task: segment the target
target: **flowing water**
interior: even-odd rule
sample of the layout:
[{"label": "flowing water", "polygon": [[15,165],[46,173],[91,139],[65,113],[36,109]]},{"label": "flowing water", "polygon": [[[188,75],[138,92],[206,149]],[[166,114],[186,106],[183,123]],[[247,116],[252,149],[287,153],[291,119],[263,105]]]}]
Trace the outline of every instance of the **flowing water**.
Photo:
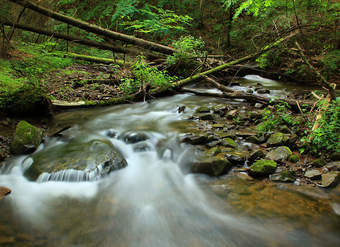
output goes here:
[{"label": "flowing water", "polygon": [[[0,176],[0,185],[6,186],[12,189],[12,194],[0,202],[0,246],[87,246],[176,247],[192,246],[196,247],[299,246],[338,246],[340,242],[340,218],[329,199],[306,196],[288,188],[262,182],[249,182],[230,175],[220,179],[214,179],[199,175],[187,174],[187,165],[195,158],[195,151],[192,147],[182,144],[178,140],[184,131],[182,124],[198,106],[211,104],[220,100],[184,94],[158,100],[152,102],[67,112],[57,115],[51,128],[57,129],[72,124],[71,129],[67,130],[64,138],[50,138],[39,147],[39,151],[75,140],[83,142],[96,139],[107,139],[122,152],[128,163],[126,168],[116,171],[104,178],[93,181],[66,182],[62,181],[36,182],[29,181],[22,175],[28,164],[26,156],[15,157],[7,162],[7,167]],[[143,131],[150,138],[144,142],[146,149],[136,149],[136,144],[127,144],[118,137],[132,131]],[[186,105],[185,113],[178,114],[177,106]],[[59,153],[51,153],[51,159]],[[229,104],[240,104],[238,101]]]}]

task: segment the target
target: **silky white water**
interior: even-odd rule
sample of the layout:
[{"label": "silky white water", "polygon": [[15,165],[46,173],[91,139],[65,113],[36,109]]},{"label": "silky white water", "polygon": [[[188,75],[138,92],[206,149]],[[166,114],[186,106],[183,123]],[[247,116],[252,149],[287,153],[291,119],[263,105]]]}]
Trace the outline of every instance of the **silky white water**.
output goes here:
[{"label": "silky white water", "polygon": [[[68,117],[61,115],[55,121],[64,124],[68,121],[72,122],[72,127],[64,133],[64,139],[50,138],[40,147],[40,151],[69,141],[76,138],[85,142],[94,139],[103,139],[110,140],[114,146],[120,150],[128,164],[126,168],[113,172],[107,177],[89,182],[65,182],[61,181],[39,182],[28,181],[22,174],[30,163],[26,156],[16,157],[9,161],[6,169],[0,177],[0,185],[10,187],[13,193],[0,203],[0,223],[10,225],[13,230],[13,235],[17,236],[18,232],[33,235],[32,246],[93,246],[169,247],[198,246],[207,247],[262,246],[322,246],[323,242],[319,235],[315,237],[306,231],[290,227],[286,221],[282,227],[280,220],[255,218],[233,212],[229,204],[215,195],[208,186],[209,178],[187,174],[187,168],[196,155],[195,149],[178,141],[181,131],[172,124],[187,119],[198,106],[212,103],[211,99],[194,97],[190,95],[180,95],[148,103],[142,103],[125,106],[120,106],[82,112],[69,113]],[[136,151],[135,144],[127,144],[118,137],[130,131],[142,131],[148,135],[149,139],[145,140],[146,149]],[[324,234],[327,243],[336,243],[338,238]],[[177,109],[181,104],[186,106],[185,113],[178,114]],[[16,237],[16,241],[8,246],[21,246],[20,238]],[[108,137],[108,131],[115,131],[115,137]]]}]

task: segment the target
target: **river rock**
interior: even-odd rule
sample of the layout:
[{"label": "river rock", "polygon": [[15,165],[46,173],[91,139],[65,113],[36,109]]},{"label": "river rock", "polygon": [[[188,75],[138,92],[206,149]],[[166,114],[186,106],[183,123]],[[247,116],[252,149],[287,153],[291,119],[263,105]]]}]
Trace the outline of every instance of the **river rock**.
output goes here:
[{"label": "river rock", "polygon": [[333,187],[337,185],[339,183],[340,179],[340,172],[338,171],[334,171],[324,174],[322,174],[321,186],[326,188],[327,187]]},{"label": "river rock", "polygon": [[266,155],[266,159],[272,160],[277,162],[282,161],[283,161],[287,160],[290,155],[292,155],[292,154],[291,150],[287,147],[285,146],[281,146],[271,151]]},{"label": "river rock", "polygon": [[236,148],[237,146],[236,142],[232,139],[230,138],[224,138],[221,143],[221,145],[227,147]]},{"label": "river rock", "polygon": [[195,114],[208,113],[210,113],[211,109],[210,108],[206,106],[202,106],[202,107],[197,108],[195,112]]},{"label": "river rock", "polygon": [[211,113],[204,113],[197,115],[200,120],[215,120],[215,115]]},{"label": "river rock", "polygon": [[311,170],[307,170],[304,175],[306,177],[313,180],[317,180],[321,178],[322,172],[320,169],[309,169]]},{"label": "river rock", "polygon": [[148,139],[149,139],[149,137],[147,133],[143,132],[127,132],[122,134],[119,139],[122,139],[125,143],[130,144],[132,144],[144,141]]},{"label": "river rock", "polygon": [[212,176],[220,176],[226,174],[233,166],[228,160],[223,157],[223,155],[218,155],[216,156],[210,157],[206,157],[201,160],[198,161],[193,164],[191,170],[192,173],[199,173],[206,174]]},{"label": "river rock", "polygon": [[126,167],[127,163],[120,151],[115,148],[109,140],[103,139],[95,139],[85,143],[73,142],[60,144],[40,151],[33,154],[31,157],[33,161],[32,165],[25,171],[25,176],[31,180],[35,180],[39,177],[39,181],[48,181],[52,180],[65,181],[83,181],[94,180],[109,174],[113,171]]},{"label": "river rock", "polygon": [[297,163],[299,160],[300,159],[298,155],[294,154],[293,154],[288,157],[288,161],[289,161],[293,163]]},{"label": "river rock", "polygon": [[265,157],[265,153],[261,150],[257,150],[252,153],[250,155],[248,159],[249,162],[253,163],[255,160],[260,159]]},{"label": "river rock", "polygon": [[11,190],[8,188],[0,186],[0,200],[3,199],[3,198],[11,193]]},{"label": "river rock", "polygon": [[340,151],[336,151],[338,152],[335,152],[330,155],[330,159],[333,161],[340,161]]},{"label": "river rock", "polygon": [[294,182],[296,179],[296,175],[294,171],[286,170],[281,171],[281,172],[270,175],[270,179],[275,182]]},{"label": "river rock", "polygon": [[257,91],[256,92],[259,94],[269,94],[270,92],[270,90],[269,89],[259,88],[255,90]]},{"label": "river rock", "polygon": [[250,167],[248,171],[249,175],[250,175],[253,177],[263,177],[268,175],[274,173],[277,167],[277,163],[275,161],[262,159],[257,161],[252,165]]},{"label": "river rock", "polygon": [[264,107],[264,105],[260,103],[256,103],[254,106],[255,108],[260,109]]},{"label": "river rock", "polygon": [[225,115],[229,108],[228,109],[228,105],[220,104],[216,105],[213,108],[213,112],[216,114],[220,115],[221,117],[225,116]]},{"label": "river rock", "polygon": [[280,132],[276,133],[275,133],[271,135],[267,141],[267,145],[270,146],[277,146],[284,145],[285,143],[288,139],[289,138],[282,133]]},{"label": "river rock", "polygon": [[229,161],[235,165],[244,165],[245,162],[247,158],[248,154],[248,152],[246,151],[232,150],[228,152],[226,152],[226,156]]},{"label": "river rock", "polygon": [[330,171],[340,171],[340,161],[336,161],[328,163],[324,166]]},{"label": "river rock", "polygon": [[182,142],[187,143],[193,145],[204,145],[212,141],[216,140],[215,138],[206,134],[197,134],[195,135],[191,134],[186,136],[182,139]]},{"label": "river rock", "polygon": [[34,152],[41,143],[43,138],[43,132],[41,129],[34,126],[25,121],[21,121],[17,124],[16,128],[13,141],[11,144],[11,152],[14,154],[26,154]]},{"label": "river rock", "polygon": [[320,159],[316,159],[311,162],[311,165],[314,167],[319,167],[319,168],[324,166],[326,163],[326,161],[322,158],[318,158]]}]

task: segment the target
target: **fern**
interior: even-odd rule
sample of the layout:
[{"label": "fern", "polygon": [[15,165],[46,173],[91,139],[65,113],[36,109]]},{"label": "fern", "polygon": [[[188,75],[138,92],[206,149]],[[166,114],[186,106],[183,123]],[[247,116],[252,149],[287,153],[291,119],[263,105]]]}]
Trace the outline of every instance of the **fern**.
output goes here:
[{"label": "fern", "polygon": [[111,18],[111,28],[117,20],[122,19],[125,17],[131,17],[134,15],[139,13],[137,6],[139,3],[139,1],[137,0],[119,0],[119,1],[116,5],[116,9],[114,13]]}]

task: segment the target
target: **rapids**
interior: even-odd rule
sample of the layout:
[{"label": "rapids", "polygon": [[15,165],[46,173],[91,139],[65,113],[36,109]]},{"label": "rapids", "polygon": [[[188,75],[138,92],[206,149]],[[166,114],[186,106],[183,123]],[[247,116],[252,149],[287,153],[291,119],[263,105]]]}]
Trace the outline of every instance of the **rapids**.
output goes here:
[{"label": "rapids", "polygon": [[[293,193],[283,192],[277,187],[265,187],[251,190],[252,186],[229,176],[223,177],[226,183],[201,175],[187,174],[187,166],[195,157],[196,153],[193,148],[178,141],[183,131],[175,124],[186,120],[198,106],[211,104],[222,100],[183,94],[150,102],[94,109],[71,111],[57,115],[51,127],[55,129],[72,124],[72,128],[66,131],[64,139],[50,138],[39,147],[40,151],[76,138],[84,142],[95,139],[104,138],[111,141],[113,145],[121,151],[128,164],[126,168],[113,172],[107,177],[93,181],[51,181],[47,182],[42,176],[37,182],[29,181],[22,175],[31,162],[24,156],[15,157],[8,161],[6,167],[0,175],[0,184],[11,188],[12,194],[0,203],[0,246],[75,246],[182,247],[186,246],[203,247],[292,246],[336,246],[340,241],[339,234],[340,218],[322,201]],[[128,144],[117,137],[129,131],[142,131],[148,134],[149,139],[145,141],[148,148],[144,150],[136,150],[133,144]],[[179,114],[176,107],[186,105],[186,112]],[[114,138],[108,135],[109,131],[117,133]],[[282,213],[286,206],[289,214]],[[237,101],[229,104],[243,104]],[[312,215],[305,212],[312,209]],[[58,180],[66,180],[64,175]]]}]

